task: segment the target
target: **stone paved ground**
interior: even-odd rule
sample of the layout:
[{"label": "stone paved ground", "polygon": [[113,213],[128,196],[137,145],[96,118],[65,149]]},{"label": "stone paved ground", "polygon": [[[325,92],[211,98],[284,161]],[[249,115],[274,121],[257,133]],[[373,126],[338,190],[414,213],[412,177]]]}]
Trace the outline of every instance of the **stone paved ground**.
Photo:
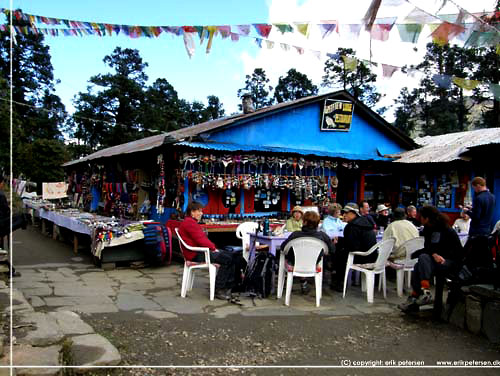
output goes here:
[{"label": "stone paved ground", "polygon": [[[104,271],[93,266],[88,254],[73,255],[70,245],[53,241],[32,230],[16,232],[16,265],[22,276],[14,279],[14,287],[21,291],[37,312],[73,311],[79,313],[82,319],[117,347],[122,357],[122,365],[338,365],[344,360],[419,360],[434,366],[437,360],[500,360],[498,348],[489,344],[485,339],[448,325],[431,322],[428,314],[424,313],[417,317],[404,317],[395,307],[401,300],[395,293],[394,283],[389,283],[388,299],[384,300],[381,294],[375,293],[375,304],[368,304],[359,287],[350,288],[345,299],[325,287],[321,307],[315,308],[314,293],[302,297],[298,284],[294,286],[290,307],[284,307],[283,301],[272,297],[265,300],[242,298],[242,307],[219,300],[210,302],[208,298],[208,279],[206,273],[199,273],[187,298],[179,298],[183,267],[179,264],[156,268],[131,269],[127,268]],[[305,374],[304,370],[253,370],[207,369],[203,370],[123,369],[90,372],[90,374],[155,374]],[[331,374],[332,370],[322,369],[311,373]],[[482,374],[497,374],[498,370],[484,369]],[[364,374],[361,369],[342,374]],[[427,373],[436,374],[431,368]]]}]

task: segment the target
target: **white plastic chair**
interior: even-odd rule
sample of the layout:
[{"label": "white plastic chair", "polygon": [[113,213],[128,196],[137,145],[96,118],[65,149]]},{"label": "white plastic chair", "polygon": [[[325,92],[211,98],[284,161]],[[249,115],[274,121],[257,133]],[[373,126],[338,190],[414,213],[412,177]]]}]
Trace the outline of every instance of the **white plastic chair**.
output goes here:
[{"label": "white plastic chair", "polygon": [[236,230],[236,234],[237,238],[242,240],[243,256],[247,262],[249,257],[250,239],[250,233],[255,232],[258,227],[258,223],[254,222],[244,222],[239,225]]},{"label": "white plastic chair", "polygon": [[[312,237],[300,237],[290,241],[281,253],[278,274],[278,285],[277,298],[281,298],[283,293],[285,268],[287,273],[287,282],[285,304],[289,306],[294,276],[301,277],[315,277],[316,301],[316,306],[319,307],[322,294],[323,258],[317,265],[317,260],[322,250],[325,256],[328,252],[328,248],[325,242]],[[294,265],[288,265],[285,260],[285,256],[289,251],[292,247],[295,256]]]},{"label": "white plastic chair", "polygon": [[414,252],[424,248],[424,237],[417,237],[409,240],[402,244],[406,251],[405,259],[397,260],[388,262],[388,266],[396,270],[397,282],[397,293],[399,297],[403,297],[403,290],[405,275],[406,274],[407,285],[408,289],[411,289],[411,274],[418,259],[412,259],[411,256]]},{"label": "white plastic chair", "polygon": [[[362,291],[367,291],[367,299],[369,303],[373,303],[375,275],[380,273],[379,291],[382,284],[384,298],[386,298],[386,285],[385,270],[388,258],[392,251],[396,239],[391,237],[378,243],[373,246],[366,252],[350,252],[348,257],[344,279],[343,298],[345,298],[347,283],[347,279],[350,270],[356,270],[363,273],[362,284]],[[354,264],[354,258],[356,255],[363,256],[367,256],[376,251],[378,249],[378,257],[374,263],[362,264]]]},{"label": "white plastic chair", "polygon": [[210,252],[209,248],[203,247],[193,247],[186,244],[179,234],[178,228],[174,228],[179,241],[182,252],[182,246],[187,249],[191,251],[198,252],[204,252],[205,256],[205,262],[196,262],[190,261],[185,259],[184,266],[182,283],[181,290],[181,297],[185,298],[188,290],[192,290],[194,279],[194,274],[196,269],[208,269],[209,273],[210,289],[210,300],[214,300],[215,296],[215,284],[217,269],[217,264],[210,263]]}]

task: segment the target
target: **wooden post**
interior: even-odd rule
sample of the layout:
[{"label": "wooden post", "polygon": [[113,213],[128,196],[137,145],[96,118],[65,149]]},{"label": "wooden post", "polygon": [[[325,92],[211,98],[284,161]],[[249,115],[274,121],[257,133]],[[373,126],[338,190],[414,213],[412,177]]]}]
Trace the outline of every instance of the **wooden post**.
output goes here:
[{"label": "wooden post", "polygon": [[58,227],[54,222],[53,224],[53,231],[52,236],[53,240],[56,240],[58,236],[57,233],[58,235]]},{"label": "wooden post", "polygon": [[41,218],[41,231],[43,235],[46,235],[46,223],[45,219]]}]

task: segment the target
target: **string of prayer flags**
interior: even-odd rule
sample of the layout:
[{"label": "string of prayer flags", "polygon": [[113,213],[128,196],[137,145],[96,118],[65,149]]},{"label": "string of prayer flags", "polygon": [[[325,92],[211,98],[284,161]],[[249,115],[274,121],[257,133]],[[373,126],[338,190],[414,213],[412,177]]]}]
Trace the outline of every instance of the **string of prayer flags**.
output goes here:
[{"label": "string of prayer flags", "polygon": [[293,30],[292,26],[288,24],[284,24],[276,23],[277,24],[272,24],[283,34],[289,32],[293,32]]},{"label": "string of prayer flags", "polygon": [[297,28],[298,31],[302,34],[307,37],[308,35],[308,33],[309,23],[294,23]]},{"label": "string of prayer flags", "polygon": [[423,28],[423,24],[398,24],[397,27],[400,37],[401,41],[404,42],[416,44],[418,41],[419,36]]},{"label": "string of prayer flags", "polygon": [[355,58],[344,55],[342,55],[342,58],[344,62],[344,68],[347,70],[352,71],[356,71],[357,69],[357,64],[358,60]]},{"label": "string of prayer flags", "polygon": [[386,64],[382,64],[383,77],[391,78],[394,73],[399,69],[399,67],[391,65]]},{"label": "string of prayer flags", "polygon": [[452,79],[451,81],[451,76],[446,75],[442,74],[436,74],[434,75],[433,75],[432,79],[439,87],[448,89],[451,85]]},{"label": "string of prayer flags", "polygon": [[[459,34],[465,31],[464,26],[450,23],[445,21],[438,26],[431,34],[434,43],[442,46],[446,45],[449,41]],[[432,26],[434,25],[429,25]]]},{"label": "string of prayer flags", "polygon": [[496,100],[500,100],[500,85],[498,84],[489,83],[489,88],[491,92]]},{"label": "string of prayer flags", "polygon": [[480,83],[479,81],[475,80],[471,80],[453,76],[452,79],[453,83],[454,83],[461,88],[467,90],[472,90],[476,88]]},{"label": "string of prayer flags", "polygon": [[253,24],[257,32],[261,37],[266,38],[268,37],[271,31],[272,27],[272,25],[264,24]]},{"label": "string of prayer flags", "polygon": [[321,34],[323,39],[329,35],[334,31],[337,30],[338,33],[337,22],[338,21],[321,21],[322,23],[318,25],[320,29]]},{"label": "string of prayer flags", "polygon": [[383,19],[372,25],[370,33],[370,35],[373,39],[381,41],[385,41],[388,40],[389,36],[391,30],[394,25],[397,18],[395,17],[391,17],[393,18],[389,18]]}]

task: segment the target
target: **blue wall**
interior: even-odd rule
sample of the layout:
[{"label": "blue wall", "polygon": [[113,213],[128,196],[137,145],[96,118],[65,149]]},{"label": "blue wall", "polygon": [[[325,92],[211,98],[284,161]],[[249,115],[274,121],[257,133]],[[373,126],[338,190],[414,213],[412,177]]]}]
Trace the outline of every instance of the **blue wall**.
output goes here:
[{"label": "blue wall", "polygon": [[397,153],[406,150],[388,133],[384,134],[378,126],[372,125],[359,115],[359,109],[355,107],[350,131],[320,131],[320,118],[323,101],[283,111],[279,113],[270,115],[228,128],[209,134],[207,141],[227,142],[240,144],[315,150],[330,152],[337,152],[378,156],[377,149],[383,154]]}]

